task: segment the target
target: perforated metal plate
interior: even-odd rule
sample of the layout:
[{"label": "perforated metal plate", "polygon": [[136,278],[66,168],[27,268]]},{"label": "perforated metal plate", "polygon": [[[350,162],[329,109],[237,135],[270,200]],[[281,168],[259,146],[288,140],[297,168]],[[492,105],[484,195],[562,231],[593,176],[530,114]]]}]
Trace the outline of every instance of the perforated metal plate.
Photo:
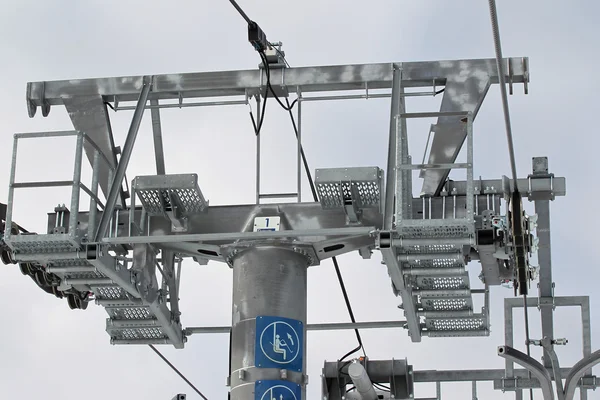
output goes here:
[{"label": "perforated metal plate", "polygon": [[62,274],[65,278],[70,279],[91,279],[100,278],[104,277],[104,275],[98,272],[67,272]]},{"label": "perforated metal plate", "polygon": [[437,331],[473,331],[480,330],[486,328],[485,323],[485,319],[482,317],[472,317],[468,318],[458,318],[436,319],[428,319],[426,322],[426,328]]},{"label": "perforated metal plate", "polygon": [[31,234],[29,235],[13,235],[8,239],[7,243],[14,251],[27,254],[44,253],[56,253],[72,251],[74,249],[78,247],[78,243],[68,234],[45,234],[41,235]]},{"label": "perforated metal plate", "polygon": [[111,332],[112,338],[117,339],[133,340],[148,339],[162,339],[166,337],[162,332],[160,328],[125,328],[123,329],[116,329]]},{"label": "perforated metal plate", "polygon": [[51,262],[52,266],[68,268],[69,267],[91,266],[86,259],[72,259],[70,260],[54,260]]},{"label": "perforated metal plate", "polygon": [[412,261],[407,264],[411,267],[437,268],[447,268],[460,267],[464,266],[464,263],[455,259],[435,259],[433,260],[422,260]]},{"label": "perforated metal plate", "polygon": [[381,208],[383,171],[376,167],[359,167],[353,168],[317,169],[315,182],[320,201],[323,208],[328,209],[343,207],[343,198],[350,198],[355,201],[358,208]]},{"label": "perforated metal plate", "polygon": [[471,298],[456,298],[454,299],[422,299],[421,302],[424,310],[433,311],[463,311],[472,310],[473,307]]},{"label": "perforated metal plate", "polygon": [[144,208],[149,215],[163,215],[167,209],[171,209],[175,206],[179,207],[179,210],[182,214],[187,215],[202,212],[208,205],[198,186],[196,174],[178,174],[176,175],[141,176],[134,178],[133,189],[138,196]]},{"label": "perforated metal plate", "polygon": [[446,245],[440,244],[442,245],[426,245],[402,246],[402,253],[417,254],[433,254],[440,253],[457,252],[461,250],[458,246],[454,245]]},{"label": "perforated metal plate", "polygon": [[467,274],[461,276],[441,277],[417,277],[416,284],[419,289],[434,290],[464,289],[469,288],[469,283]]},{"label": "perforated metal plate", "polygon": [[139,306],[141,307],[125,307],[111,308],[107,308],[107,312],[112,319],[117,320],[138,320],[149,319],[153,316],[148,307]]},{"label": "perforated metal plate", "polygon": [[[474,229],[474,227],[463,225],[443,225],[441,224],[437,226],[402,226],[398,229],[403,236],[409,238],[447,238],[466,237],[470,235]],[[440,220],[441,222],[445,220]]]},{"label": "perforated metal plate", "polygon": [[91,288],[95,295],[97,299],[108,299],[112,300],[121,299],[127,299],[125,292],[122,288],[115,286],[110,286],[106,287],[93,287]]}]

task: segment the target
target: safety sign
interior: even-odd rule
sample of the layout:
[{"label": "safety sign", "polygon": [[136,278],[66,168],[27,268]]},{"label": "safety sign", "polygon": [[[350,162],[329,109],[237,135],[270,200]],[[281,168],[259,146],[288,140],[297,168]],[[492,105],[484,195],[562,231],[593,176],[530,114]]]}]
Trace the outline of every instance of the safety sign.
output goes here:
[{"label": "safety sign", "polygon": [[270,380],[266,381],[255,381],[255,400],[301,400],[301,390],[300,385],[287,381]]},{"label": "safety sign", "polygon": [[303,359],[303,325],[301,321],[280,317],[262,316],[258,316],[256,322],[255,366],[262,368],[276,368],[297,371],[302,371]]}]

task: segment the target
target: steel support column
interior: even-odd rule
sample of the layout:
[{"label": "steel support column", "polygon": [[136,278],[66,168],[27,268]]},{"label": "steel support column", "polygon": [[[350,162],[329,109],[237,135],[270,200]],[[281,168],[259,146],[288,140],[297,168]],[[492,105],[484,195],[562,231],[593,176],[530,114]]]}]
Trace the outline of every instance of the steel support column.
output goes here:
[{"label": "steel support column", "polygon": [[165,166],[164,153],[162,135],[162,131],[160,115],[159,104],[157,99],[150,100],[151,109],[152,127],[153,129],[154,143],[157,174],[162,175],[166,174]]},{"label": "steel support column", "polygon": [[[554,339],[553,322],[553,311],[554,306],[552,301],[553,295],[552,269],[551,258],[550,217],[550,200],[537,200],[534,202],[535,208],[535,213],[538,215],[537,230],[536,234],[539,239],[538,258],[540,268],[539,273],[539,298],[545,300],[539,304],[541,314],[542,338]],[[546,368],[552,368],[550,360],[547,356],[543,363]]]},{"label": "steel support column", "polygon": [[[287,370],[284,375],[280,368],[259,368],[255,365],[256,321],[259,316],[283,317],[301,321],[306,327],[307,305],[307,269],[309,261],[306,256],[287,248],[271,246],[265,246],[242,250],[233,258],[233,299],[232,322],[231,369],[230,383],[231,387],[230,400],[245,400],[254,398],[255,382],[261,380],[286,380],[302,385],[302,399],[306,399],[304,375],[306,366],[306,346],[302,346],[303,363],[301,372]],[[302,340],[305,344],[306,330],[303,329]]]}]

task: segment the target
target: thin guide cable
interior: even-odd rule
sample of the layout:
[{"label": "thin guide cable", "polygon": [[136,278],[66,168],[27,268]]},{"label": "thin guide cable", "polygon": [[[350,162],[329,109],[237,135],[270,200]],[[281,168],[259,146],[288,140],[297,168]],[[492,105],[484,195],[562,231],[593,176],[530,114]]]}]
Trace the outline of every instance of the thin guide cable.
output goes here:
[{"label": "thin guide cable", "polygon": [[[332,257],[332,259],[338,280],[350,318],[352,323],[356,323],[356,321],[345,285],[339,266],[338,262],[336,257]],[[306,158],[303,147],[301,147],[301,155],[306,173],[308,178],[313,198],[315,202],[319,201],[318,196],[312,175],[308,164]],[[359,330],[355,327],[354,331],[358,342],[358,346],[350,351],[342,357],[339,361],[343,361],[349,356],[362,349],[366,358],[366,353]],[[292,112],[291,111],[297,99],[290,104],[288,99],[286,98],[286,103],[288,107],[283,107],[288,111],[295,133],[297,140],[298,138],[298,132],[297,125]],[[347,363],[342,365],[341,370]]]},{"label": "thin guide cable", "polygon": [[149,345],[150,348],[168,365],[191,387],[197,394],[205,400],[209,399],[193,385],[175,366],[153,345]]}]

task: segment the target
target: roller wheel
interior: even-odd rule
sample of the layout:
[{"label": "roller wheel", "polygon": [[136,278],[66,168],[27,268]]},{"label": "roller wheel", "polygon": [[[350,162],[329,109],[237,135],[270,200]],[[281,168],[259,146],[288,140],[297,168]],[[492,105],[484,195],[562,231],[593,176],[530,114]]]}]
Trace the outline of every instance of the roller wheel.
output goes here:
[{"label": "roller wheel", "polygon": [[29,263],[20,263],[19,266],[21,273],[26,276],[33,275],[33,269],[31,264]]},{"label": "roller wheel", "polygon": [[77,308],[76,298],[75,295],[72,294],[68,294],[67,297],[67,301],[70,309],[73,310]]},{"label": "roller wheel", "polygon": [[64,293],[62,291],[58,290],[57,286],[52,286],[52,291],[55,296],[60,299],[62,299],[64,297]]},{"label": "roller wheel", "polygon": [[7,265],[10,264],[16,264],[16,261],[13,259],[12,254],[10,251],[11,250],[2,250],[0,256],[1,259],[3,263]]},{"label": "roller wheel", "polygon": [[49,286],[50,284],[47,279],[46,274],[42,271],[39,270],[34,272],[34,278],[36,282],[40,287]]},{"label": "roller wheel", "polygon": [[88,303],[87,298],[85,298],[85,299],[78,296],[76,299],[77,299],[77,303],[78,309],[84,310],[87,309]]}]

